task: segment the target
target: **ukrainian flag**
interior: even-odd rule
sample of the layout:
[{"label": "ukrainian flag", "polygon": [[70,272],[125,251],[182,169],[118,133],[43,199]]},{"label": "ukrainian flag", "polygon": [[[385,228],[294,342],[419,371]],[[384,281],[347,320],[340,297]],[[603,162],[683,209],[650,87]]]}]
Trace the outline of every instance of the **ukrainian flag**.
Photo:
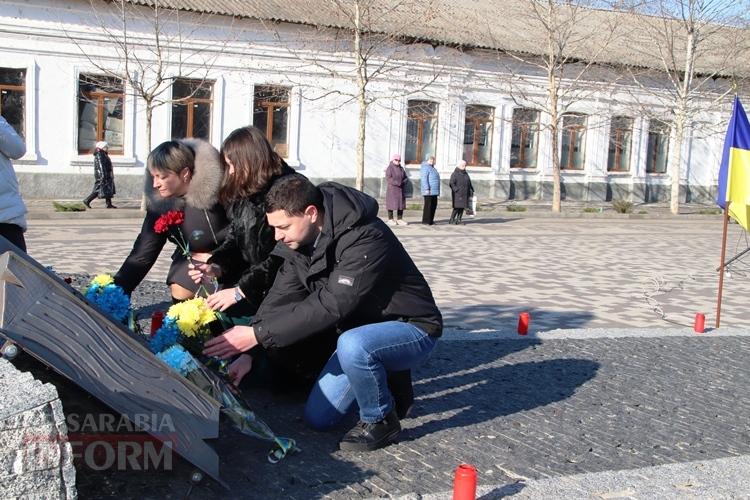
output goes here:
[{"label": "ukrainian flag", "polygon": [[750,123],[744,110],[737,96],[734,102],[733,110],[725,140],[722,159],[719,171],[717,203],[723,209],[729,201],[729,215],[750,232]]}]

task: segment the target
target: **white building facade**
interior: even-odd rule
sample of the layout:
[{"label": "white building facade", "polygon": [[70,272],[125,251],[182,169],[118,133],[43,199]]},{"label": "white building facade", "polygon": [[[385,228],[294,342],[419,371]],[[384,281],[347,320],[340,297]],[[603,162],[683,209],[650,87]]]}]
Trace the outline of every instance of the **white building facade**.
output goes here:
[{"label": "white building facade", "polygon": [[[326,51],[325,44],[279,44],[277,39],[311,40],[317,30],[303,25],[276,23],[272,28],[262,21],[185,13],[182,22],[191,28],[189,37],[165,57],[164,105],[154,107],[150,143],[147,136],[146,104],[126,78],[116,78],[124,70],[122,54],[116,51],[100,17],[88,1],[55,2],[9,0],[0,4],[0,112],[25,136],[28,154],[14,163],[25,199],[82,199],[90,190],[93,178],[92,146],[98,140],[109,141],[119,198],[140,198],[149,148],[170,139],[188,136],[204,137],[217,147],[234,128],[252,124],[261,128],[288,163],[314,181],[334,180],[354,184],[358,118],[354,81],[334,76],[331,68],[351,68],[351,60]],[[445,184],[458,161],[466,159],[475,189],[483,199],[550,199],[552,186],[552,163],[549,152],[550,134],[544,113],[502,88],[503,75],[493,73],[494,53],[478,51],[470,55],[452,49],[414,43],[386,77],[372,82],[369,91],[375,100],[368,108],[365,150],[365,191],[377,196],[384,193],[383,174],[392,154],[401,153],[418,197],[419,162],[432,154]],[[632,92],[616,92],[606,87],[569,106],[560,139],[563,199],[590,201],[625,199],[638,203],[667,200],[671,181],[667,161],[672,138],[666,109],[663,121],[641,114]],[[727,103],[701,115],[684,142],[680,169],[681,201],[707,202],[715,193],[725,125],[731,110]],[[133,31],[141,61],[160,62],[152,55],[154,40],[146,25],[134,22]],[[128,68],[146,83],[154,74],[152,68]],[[312,53],[317,54],[315,65],[307,64]],[[191,54],[178,64],[177,58]]]}]

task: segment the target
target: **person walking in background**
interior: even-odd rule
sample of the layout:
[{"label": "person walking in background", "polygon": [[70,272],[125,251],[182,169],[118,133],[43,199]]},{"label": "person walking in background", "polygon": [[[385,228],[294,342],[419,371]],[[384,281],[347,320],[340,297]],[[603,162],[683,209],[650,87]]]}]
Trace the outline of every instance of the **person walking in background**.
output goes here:
[{"label": "person walking in background", "polygon": [[[401,164],[401,156],[398,154],[394,154],[385,172],[387,186],[386,189],[386,207],[388,214],[388,219],[387,224],[392,225],[408,225],[408,223],[402,219],[405,206],[405,201],[404,186],[408,181],[408,177],[404,168]],[[397,217],[394,222],[393,213],[395,209]]]},{"label": "person walking in background", "polygon": [[112,197],[116,194],[112,164],[108,154],[108,144],[104,141],[100,141],[95,144],[94,161],[94,167],[95,183],[90,195],[86,197],[83,201],[87,208],[91,208],[90,202],[97,198],[102,198],[106,200],[106,208],[118,208],[111,203]]},{"label": "person walking in background", "polygon": [[462,218],[464,210],[470,207],[470,203],[474,190],[469,176],[466,170],[466,162],[462,160],[458,164],[451,176],[449,183],[451,190],[453,210],[448,224],[462,224]]},{"label": "person walking in background", "polygon": [[4,118],[0,115],[0,235],[5,238],[25,252],[26,246],[23,234],[27,227],[25,216],[27,210],[21,196],[18,181],[11,160],[20,158],[25,154],[26,150],[24,141]]},{"label": "person walking in background", "polygon": [[434,217],[437,205],[437,200],[440,194],[440,177],[438,171],[434,166],[435,160],[435,156],[428,156],[422,164],[420,173],[421,177],[421,191],[424,198],[423,214],[422,219],[422,224],[427,225],[434,225]]}]

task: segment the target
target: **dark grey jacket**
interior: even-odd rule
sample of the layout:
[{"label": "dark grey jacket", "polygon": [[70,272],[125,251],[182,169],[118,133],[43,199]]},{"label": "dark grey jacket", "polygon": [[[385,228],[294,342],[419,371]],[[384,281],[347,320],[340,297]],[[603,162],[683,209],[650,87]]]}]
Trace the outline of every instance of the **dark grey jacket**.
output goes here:
[{"label": "dark grey jacket", "polygon": [[427,283],[406,251],[387,225],[377,217],[378,205],[375,199],[354,189],[332,182],[319,185],[324,197],[324,223],[321,235],[311,257],[279,243],[273,253],[284,259],[273,286],[255,317],[253,324],[258,341],[265,348],[289,346],[332,328],[340,332],[366,324],[395,320],[413,323],[432,336],[440,336],[442,332],[442,318]]}]

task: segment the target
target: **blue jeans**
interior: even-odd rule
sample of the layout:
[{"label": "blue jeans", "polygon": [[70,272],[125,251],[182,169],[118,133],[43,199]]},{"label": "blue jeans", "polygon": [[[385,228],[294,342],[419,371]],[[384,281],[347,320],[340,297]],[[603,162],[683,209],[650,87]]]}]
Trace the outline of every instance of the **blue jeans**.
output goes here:
[{"label": "blue jeans", "polygon": [[362,326],[346,331],[338,338],[337,349],[324,367],[308,398],[305,409],[305,420],[313,429],[324,430],[337,424],[357,402],[361,421],[370,423],[379,422],[393,409],[394,403],[387,385],[387,372],[414,369],[428,359],[438,339],[430,336],[413,324],[397,321],[391,321]]}]

